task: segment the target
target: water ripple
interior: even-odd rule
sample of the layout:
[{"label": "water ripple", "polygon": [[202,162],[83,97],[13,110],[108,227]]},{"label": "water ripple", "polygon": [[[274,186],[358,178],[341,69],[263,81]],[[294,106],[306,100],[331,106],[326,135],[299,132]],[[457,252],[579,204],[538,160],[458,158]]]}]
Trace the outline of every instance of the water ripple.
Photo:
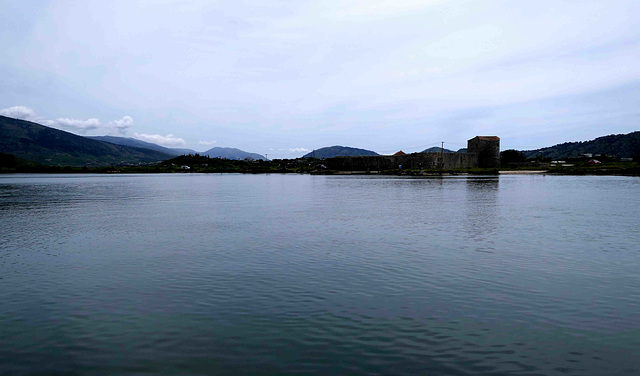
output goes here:
[{"label": "water ripple", "polygon": [[175,375],[232,374],[328,374],[565,375],[633,374],[638,372],[640,302],[637,249],[640,238],[635,228],[640,187],[624,178],[596,177],[462,177],[430,179],[301,176],[209,175],[153,176],[116,176],[0,178],[0,329],[0,374],[160,374]]}]

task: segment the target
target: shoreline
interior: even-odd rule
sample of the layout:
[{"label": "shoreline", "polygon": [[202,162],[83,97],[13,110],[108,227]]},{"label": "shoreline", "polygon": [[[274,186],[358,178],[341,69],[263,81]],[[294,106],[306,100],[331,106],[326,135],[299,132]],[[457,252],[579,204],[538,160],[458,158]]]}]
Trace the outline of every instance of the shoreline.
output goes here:
[{"label": "shoreline", "polygon": [[549,172],[546,170],[506,170],[497,172],[501,175],[515,175],[534,174],[544,174]]}]

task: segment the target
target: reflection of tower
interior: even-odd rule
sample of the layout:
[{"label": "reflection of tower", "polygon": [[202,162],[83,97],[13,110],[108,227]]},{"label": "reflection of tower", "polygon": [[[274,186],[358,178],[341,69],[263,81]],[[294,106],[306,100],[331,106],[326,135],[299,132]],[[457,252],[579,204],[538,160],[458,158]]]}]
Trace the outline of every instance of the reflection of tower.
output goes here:
[{"label": "reflection of tower", "polygon": [[468,141],[467,153],[474,153],[478,155],[478,167],[485,168],[496,168],[500,167],[500,138],[496,136],[476,136]]},{"label": "reflection of tower", "polygon": [[466,177],[466,203],[462,205],[465,209],[465,216],[463,222],[465,229],[464,233],[469,237],[470,245],[480,251],[486,251],[490,252],[492,248],[496,246],[495,241],[495,235],[500,227],[499,202],[499,190],[500,178],[496,176],[485,177],[475,176]]}]

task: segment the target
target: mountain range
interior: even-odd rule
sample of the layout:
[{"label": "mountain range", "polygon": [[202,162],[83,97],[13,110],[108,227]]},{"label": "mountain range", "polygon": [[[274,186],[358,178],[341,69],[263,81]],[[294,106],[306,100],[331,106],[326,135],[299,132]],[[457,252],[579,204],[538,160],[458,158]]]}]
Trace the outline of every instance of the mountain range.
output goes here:
[{"label": "mountain range", "polygon": [[[49,165],[68,166],[89,166],[126,165],[156,163],[179,155],[199,153],[191,149],[169,148],[131,138],[110,136],[84,137],[28,121],[0,116],[0,153],[9,154],[19,158]],[[535,150],[528,150],[521,152],[528,158],[545,157],[555,159],[575,157],[585,154],[604,154],[615,157],[628,158],[640,155],[640,130],[627,134],[610,135],[583,142],[569,142]],[[341,146],[331,146],[318,149],[304,155],[304,157],[329,158],[339,156],[372,156],[380,154],[370,150]],[[237,160],[246,159],[263,160],[267,158],[259,154],[247,152],[235,148],[215,147],[198,154],[216,158],[233,159]],[[432,147],[422,152],[441,152],[442,148]],[[455,152],[445,148],[446,154]],[[466,152],[464,148],[457,152]]]},{"label": "mountain range", "polygon": [[[84,137],[28,121],[0,116],[0,153],[11,154],[19,158],[48,165],[69,166],[86,166],[91,167],[113,165],[132,165],[144,163],[154,163],[172,158],[180,155],[197,154],[195,150],[183,148],[169,148],[132,138],[112,136],[94,136]],[[265,160],[264,156],[234,148],[222,147],[215,147],[198,154],[216,158],[239,160],[244,159]]]},{"label": "mountain range", "polygon": [[237,148],[223,147],[214,147],[204,152],[198,152],[194,150],[186,148],[168,148],[153,143],[147,142],[132,138],[112,136],[89,136],[88,138],[120,145],[139,148],[143,148],[157,151],[171,155],[176,156],[192,154],[206,155],[212,158],[219,158],[237,160],[248,159],[246,158],[257,160],[262,159],[264,161],[265,157],[256,153],[246,152]]},{"label": "mountain range", "polygon": [[172,155],[159,151],[142,148],[125,146],[91,139],[28,121],[0,116],[0,152],[13,155],[19,158],[50,165],[69,166],[98,166],[149,163],[154,163],[171,158]]},{"label": "mountain range", "polygon": [[158,145],[153,143],[147,142],[132,138],[125,137],[111,136],[88,136],[87,138],[100,141],[108,142],[114,144],[132,147],[141,148],[158,151],[167,154],[176,156],[181,155],[189,154],[193,154],[198,153],[192,149],[180,148],[169,148]]}]

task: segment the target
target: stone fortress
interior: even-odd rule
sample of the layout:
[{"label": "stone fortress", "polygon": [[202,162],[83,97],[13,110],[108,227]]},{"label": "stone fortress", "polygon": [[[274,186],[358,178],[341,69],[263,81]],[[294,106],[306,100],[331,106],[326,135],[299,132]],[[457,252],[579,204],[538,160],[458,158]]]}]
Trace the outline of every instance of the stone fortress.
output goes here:
[{"label": "stone fortress", "polygon": [[343,171],[378,171],[400,169],[449,169],[472,168],[500,168],[500,138],[496,136],[477,136],[467,141],[467,153],[444,153],[438,152],[424,153],[398,154],[387,156],[371,156],[337,157],[326,159],[325,163],[328,169]]}]

